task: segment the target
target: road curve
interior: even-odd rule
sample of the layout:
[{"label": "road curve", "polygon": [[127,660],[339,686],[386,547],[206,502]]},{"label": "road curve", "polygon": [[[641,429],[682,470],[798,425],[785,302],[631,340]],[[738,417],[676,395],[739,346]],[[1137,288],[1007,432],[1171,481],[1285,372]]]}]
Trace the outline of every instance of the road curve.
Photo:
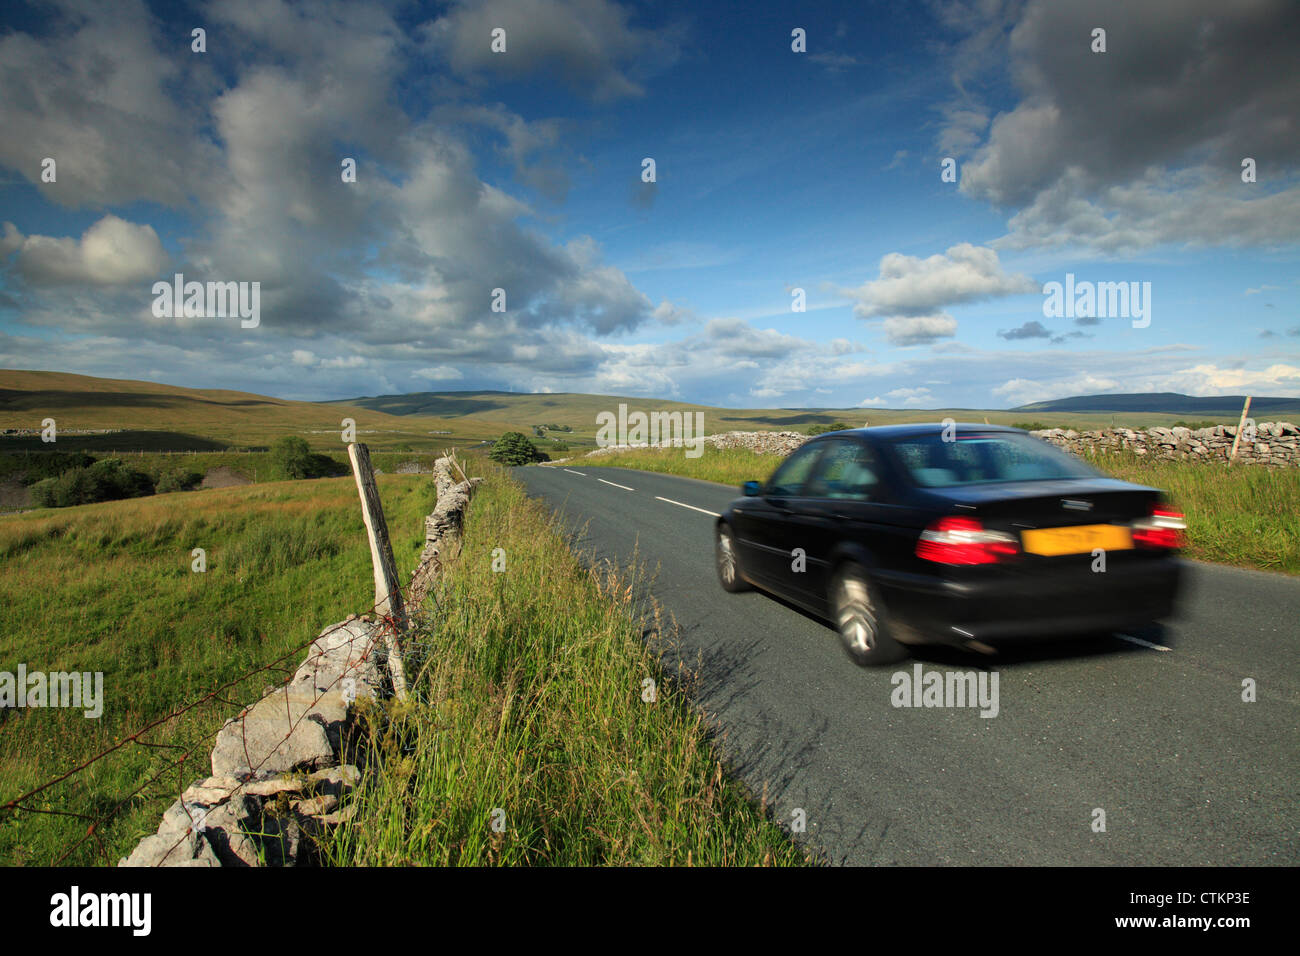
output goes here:
[{"label": "road curve", "polygon": [[[655,575],[651,591],[680,624],[679,656],[699,670],[698,701],[719,733],[721,750],[737,774],[789,824],[805,814],[808,839],[836,863],[926,865],[1296,865],[1300,860],[1296,782],[1300,780],[1298,646],[1300,642],[1300,579],[1190,562],[1180,610],[1158,648],[1112,636],[1005,651],[991,658],[945,648],[918,648],[912,660],[879,669],[859,669],[848,660],[828,626],[763,593],[727,594],[717,583],[713,562],[713,518],[738,492],[727,486],[671,476],[578,464],[513,469],[530,493],[552,504],[572,530],[585,529],[576,546],[586,554],[625,563],[634,551]],[[983,719],[975,708],[895,708],[891,675],[920,663],[924,671],[996,670],[1000,687],[998,716]],[[1241,700],[1246,677],[1258,685],[1258,702]],[[1097,809],[1105,812],[1105,832],[1094,832]]]}]

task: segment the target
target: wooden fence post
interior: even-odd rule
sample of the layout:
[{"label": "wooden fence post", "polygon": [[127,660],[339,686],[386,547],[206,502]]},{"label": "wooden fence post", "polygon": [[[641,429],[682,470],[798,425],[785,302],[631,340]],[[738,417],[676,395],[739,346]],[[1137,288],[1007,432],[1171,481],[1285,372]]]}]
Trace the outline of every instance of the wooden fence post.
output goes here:
[{"label": "wooden fence post", "polygon": [[395,624],[395,632],[386,637],[389,670],[393,683],[395,696],[400,700],[405,700],[407,690],[402,656],[401,637],[407,629],[408,623],[393,554],[367,446],[352,442],[347,448],[362,505],[362,512],[371,552],[375,586],[375,609],[377,613],[388,616]]},{"label": "wooden fence post", "polygon": [[1239,445],[1251,402],[1251,396],[1247,396],[1245,400],[1238,427],[1234,438],[1229,461],[1232,462],[1236,459]]}]

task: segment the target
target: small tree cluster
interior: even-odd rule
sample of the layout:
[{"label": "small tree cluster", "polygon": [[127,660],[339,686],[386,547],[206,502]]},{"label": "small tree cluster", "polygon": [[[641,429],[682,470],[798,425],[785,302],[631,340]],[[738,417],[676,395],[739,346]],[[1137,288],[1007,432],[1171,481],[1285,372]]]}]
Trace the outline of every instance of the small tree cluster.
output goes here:
[{"label": "small tree cluster", "polygon": [[55,478],[45,479],[31,486],[32,499],[39,507],[65,507],[97,502],[146,496],[154,494],[154,481],[148,474],[130,469],[122,459],[110,458],[97,461],[87,467],[72,468]]},{"label": "small tree cluster", "polygon": [[549,460],[549,456],[542,452],[521,432],[509,432],[504,434],[497,440],[489,454],[490,459],[499,463],[510,466],[523,465]]},{"label": "small tree cluster", "polygon": [[824,433],[848,429],[853,427],[843,422],[835,422],[828,425],[817,424],[809,427],[806,433],[811,436],[819,435]]},{"label": "small tree cluster", "polygon": [[334,476],[345,473],[348,469],[327,455],[312,453],[306,441],[299,436],[286,436],[277,440],[272,447],[272,459],[284,475],[291,479],[302,479]]}]

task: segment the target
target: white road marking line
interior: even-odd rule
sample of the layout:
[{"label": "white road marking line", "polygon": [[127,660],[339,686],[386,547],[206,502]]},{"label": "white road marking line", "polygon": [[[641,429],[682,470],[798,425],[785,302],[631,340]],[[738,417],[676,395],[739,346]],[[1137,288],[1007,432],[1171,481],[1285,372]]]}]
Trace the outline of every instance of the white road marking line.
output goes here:
[{"label": "white road marking line", "polygon": [[572,469],[565,468],[561,469],[569,473],[582,476],[586,476],[586,474],[572,470]]},{"label": "white road marking line", "polygon": [[1159,651],[1167,652],[1173,649],[1163,645],[1153,643],[1128,635],[1116,632],[1115,636],[1135,644]]},{"label": "white road marking line", "polygon": [[659,496],[655,496],[657,500],[663,501],[699,512],[713,516],[720,517],[719,513],[714,512],[677,501]]},{"label": "white road marking line", "polygon": [[635,489],[623,485],[608,481],[604,479],[597,479],[598,481],[629,491],[634,491]]}]

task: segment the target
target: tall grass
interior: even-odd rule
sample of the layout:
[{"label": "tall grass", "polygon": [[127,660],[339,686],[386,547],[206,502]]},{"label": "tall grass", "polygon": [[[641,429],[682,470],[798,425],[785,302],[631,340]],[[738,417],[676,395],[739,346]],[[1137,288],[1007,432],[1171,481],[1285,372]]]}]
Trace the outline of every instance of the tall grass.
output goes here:
[{"label": "tall grass", "polygon": [[[0,649],[0,670],[104,672],[104,714],[98,720],[64,709],[0,709],[0,803],[52,779],[134,731],[223,685],[304,645],[324,627],[370,606],[373,590],[370,559],[354,481],[350,477],[190,492],[0,517],[0,616],[5,623]],[[103,815],[181,752],[131,745],[35,799],[37,808]],[[143,835],[154,830],[163,810],[192,779],[207,775],[209,744],[196,746],[191,766],[164,775],[141,796],[130,798],[125,814],[98,833],[109,850],[102,855],[92,839],[64,862],[72,864],[113,863]],[[0,864],[49,864],[86,832],[86,820],[20,811],[0,814]],[[423,517],[434,504],[431,478],[382,475],[378,481],[400,570],[410,571],[423,543]],[[145,739],[153,743],[194,745],[285,675],[267,672],[233,688],[222,697],[162,726]],[[191,571],[194,547],[206,551],[206,572]],[[287,660],[291,672],[303,655]]]},{"label": "tall grass", "polygon": [[682,448],[642,448],[578,458],[577,467],[616,467],[670,474],[716,482],[738,487],[747,480],[766,480],[783,458],[773,455],[759,454],[744,448],[716,448],[706,445],[701,456],[689,459]]},{"label": "tall grass", "polygon": [[[1166,490],[1174,504],[1183,509],[1188,521],[1189,558],[1294,574],[1300,573],[1300,469],[1158,460],[1123,452],[1087,459],[1091,464],[1114,477]],[[621,467],[679,475],[737,486],[747,479],[766,479],[781,460],[775,456],[758,454],[745,449],[707,450],[699,459],[686,458],[681,449],[640,449],[580,459],[580,467]]]},{"label": "tall grass", "polygon": [[[642,635],[643,625],[658,634],[664,623],[642,599],[640,571],[584,570],[546,508],[525,497],[520,486],[489,465],[488,478],[471,503],[462,552],[448,564],[427,609],[430,619],[420,638],[424,663],[412,666],[412,703],[373,717],[371,752],[382,756],[359,790],[356,818],[337,832],[327,854],[335,863],[351,865],[632,864],[796,864],[805,856],[722,769],[699,714],[687,706],[682,688],[662,675]],[[505,571],[492,571],[495,548],[504,550]],[[657,694],[652,703],[643,698],[651,680]]]}]

